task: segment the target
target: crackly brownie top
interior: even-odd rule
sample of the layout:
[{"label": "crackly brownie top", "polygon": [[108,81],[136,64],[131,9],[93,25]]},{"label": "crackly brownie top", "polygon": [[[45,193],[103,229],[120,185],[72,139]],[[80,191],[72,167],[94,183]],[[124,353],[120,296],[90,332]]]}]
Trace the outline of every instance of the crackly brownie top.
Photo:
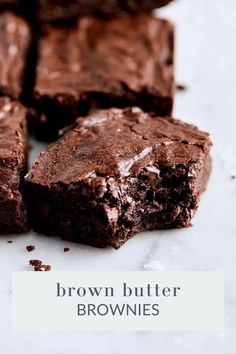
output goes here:
[{"label": "crackly brownie top", "polygon": [[172,94],[173,84],[173,26],[168,21],[159,19],[147,14],[139,14],[131,17],[127,16],[111,18],[105,21],[86,17],[79,20],[77,27],[57,27],[47,26],[46,34],[41,41],[39,50],[40,54],[35,89],[35,94],[51,96],[69,95],[75,97],[86,92],[98,92],[113,95],[122,96],[127,89],[137,92],[143,91],[157,95],[168,96]]},{"label": "crackly brownie top", "polygon": [[27,111],[21,104],[6,97],[0,97],[0,163],[1,173],[5,172],[6,175],[8,169],[20,170],[24,168],[26,164],[26,138],[27,133],[26,124],[26,119]]},{"label": "crackly brownie top", "polygon": [[28,50],[30,39],[30,31],[29,27],[25,21],[12,13],[8,12],[0,13],[0,91],[5,94],[8,94],[16,98],[18,98],[22,92],[23,79],[23,75],[25,68],[26,58]]},{"label": "crackly brownie top", "polygon": [[134,107],[123,110],[119,109],[114,109],[98,111],[90,116],[78,119],[74,129],[66,133],[56,142],[50,145],[48,149],[39,156],[28,175],[27,180],[37,184],[47,185],[56,183],[71,184],[87,179],[92,179],[103,176],[111,176],[124,177],[130,175],[136,175],[143,168],[155,169],[155,164],[166,164],[174,168],[177,164],[187,164],[191,161],[196,162],[208,152],[210,144],[208,134],[200,131],[195,127],[170,118],[161,118],[153,117],[138,108]]}]

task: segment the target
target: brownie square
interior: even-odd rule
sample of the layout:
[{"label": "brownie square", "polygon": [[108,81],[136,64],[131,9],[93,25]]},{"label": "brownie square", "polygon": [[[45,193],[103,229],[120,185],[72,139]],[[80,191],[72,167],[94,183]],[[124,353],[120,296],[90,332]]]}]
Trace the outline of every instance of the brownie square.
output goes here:
[{"label": "brownie square", "polygon": [[22,186],[23,178],[27,170],[27,150],[28,146],[27,137],[27,111],[21,104],[6,97],[0,97],[0,234],[19,233],[24,232],[28,230],[27,222],[26,211],[22,195]]},{"label": "brownie square", "polygon": [[99,111],[85,118],[79,118],[73,129],[67,132],[38,157],[26,178],[30,218],[32,227],[35,231],[49,235],[60,235],[64,239],[100,247],[113,246],[116,250],[127,240],[139,231],[154,229],[180,228],[190,226],[192,217],[198,206],[200,194],[205,188],[210,172],[211,162],[209,153],[211,144],[208,134],[200,131],[194,126],[169,118],[155,117],[134,107],[122,110],[117,108]]},{"label": "brownie square", "polygon": [[9,12],[0,13],[0,93],[3,94],[12,96],[14,98],[19,98],[23,92],[24,79],[24,75],[26,68],[26,60],[30,44],[31,35],[29,26],[23,19]]},{"label": "brownie square", "polygon": [[173,103],[173,89],[174,85],[173,72],[173,63],[174,29],[170,22],[143,13],[131,17],[127,16],[105,20],[101,20],[85,17],[79,21],[77,27],[58,27],[48,26],[45,35],[41,40],[39,48],[39,60],[37,68],[36,81],[34,92],[35,106],[42,114],[37,118],[36,131],[43,138],[53,139],[57,134],[58,130],[74,121],[78,116],[87,114],[89,110],[96,108],[139,106],[148,111],[152,111],[161,116],[171,114]]},{"label": "brownie square", "polygon": [[39,6],[38,12],[38,16],[41,21],[51,21],[66,20],[78,17],[78,16],[89,15],[103,16],[119,14],[119,13],[126,12],[147,11],[166,5],[173,0],[122,0],[124,1],[116,0],[111,0],[107,1],[101,0],[93,0],[89,1],[85,0],[74,0],[70,1],[62,0],[38,0]]}]

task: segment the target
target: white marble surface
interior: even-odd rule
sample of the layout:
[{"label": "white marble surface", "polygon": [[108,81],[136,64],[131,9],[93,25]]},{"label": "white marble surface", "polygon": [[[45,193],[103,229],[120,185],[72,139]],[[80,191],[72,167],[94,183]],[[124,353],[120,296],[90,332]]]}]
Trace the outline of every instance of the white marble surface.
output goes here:
[{"label": "white marble surface", "polygon": [[[236,270],[236,180],[231,179],[231,175],[236,174],[236,141],[235,137],[236,125],[236,0],[178,0],[172,5],[161,10],[161,14],[173,20],[177,26],[177,81],[188,85],[188,90],[177,95],[175,116],[197,124],[202,128],[210,131],[214,142],[214,167],[208,190],[204,195],[198,212],[193,222],[194,226],[187,230],[150,232],[137,235],[118,251],[110,249],[100,250],[80,245],[69,244],[57,239],[52,239],[31,234],[14,237],[0,237],[0,352],[4,354],[58,354],[71,353],[90,354],[94,353],[101,354],[135,353],[196,354],[236,354],[236,284],[234,271]],[[27,263],[30,258],[38,258],[52,265],[54,270],[161,270],[223,270],[225,274],[225,331],[220,333],[216,332],[105,332],[15,332],[11,330],[11,271],[16,270],[28,270]],[[28,253],[24,247],[33,243],[37,249],[32,253]],[[66,245],[70,247],[70,252],[64,254],[63,249]],[[6,243],[7,239],[14,239],[12,244]],[[34,153],[40,147],[36,146]]]}]

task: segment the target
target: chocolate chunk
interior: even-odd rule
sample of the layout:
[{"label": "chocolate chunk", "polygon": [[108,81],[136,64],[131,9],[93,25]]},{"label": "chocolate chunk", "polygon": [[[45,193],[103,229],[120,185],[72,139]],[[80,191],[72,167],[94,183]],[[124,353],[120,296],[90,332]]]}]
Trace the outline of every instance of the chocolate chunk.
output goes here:
[{"label": "chocolate chunk", "polygon": [[153,229],[179,228],[189,226],[193,215],[198,207],[200,193],[204,190],[210,171],[211,162],[209,152],[211,143],[207,133],[201,132],[195,127],[170,118],[155,117],[143,112],[138,108],[133,107],[124,110],[114,109],[99,111],[86,118],[79,118],[73,130],[69,131],[39,156],[26,178],[31,223],[34,230],[49,235],[61,235],[63,239],[88,244],[99,247],[111,246],[117,249],[127,240],[139,231]]},{"label": "chocolate chunk", "polygon": [[0,97],[0,233],[3,234],[24,232],[28,230],[26,218],[26,212],[22,196],[22,181],[27,169],[27,123],[26,119],[27,113],[26,109],[19,103],[8,98],[4,97]]},{"label": "chocolate chunk", "polygon": [[30,260],[29,263],[30,266],[33,266],[35,272],[36,271],[51,271],[51,265],[47,265],[43,264],[41,260]]},{"label": "chocolate chunk", "polygon": [[57,27],[49,26],[44,37],[40,43],[36,82],[34,93],[36,107],[43,113],[38,120],[36,131],[41,137],[50,139],[54,138],[58,130],[64,126],[71,124],[78,116],[87,114],[90,109],[98,107],[100,108],[140,106],[147,111],[153,111],[162,117],[172,112],[174,86],[173,81],[173,26],[168,21],[155,18],[148,14],[140,14],[132,17],[113,18],[106,21],[88,18],[84,18],[79,21],[77,27]]},{"label": "chocolate chunk", "polygon": [[115,15],[124,12],[148,11],[165,5],[171,2],[173,0],[122,0],[124,1],[116,0],[110,0],[106,1],[102,0],[94,0],[90,1],[84,0],[73,0],[69,1],[63,0],[39,0],[39,18],[43,21],[53,21],[70,19],[85,15],[91,15],[89,14],[100,16]]},{"label": "chocolate chunk", "polygon": [[24,79],[24,75],[26,68],[26,60],[28,53],[31,35],[29,27],[24,20],[9,12],[0,14],[0,93],[3,94],[9,95],[15,98],[19,98],[23,92]]},{"label": "chocolate chunk", "polygon": [[67,252],[69,252],[70,248],[66,247],[64,249],[65,254]]}]

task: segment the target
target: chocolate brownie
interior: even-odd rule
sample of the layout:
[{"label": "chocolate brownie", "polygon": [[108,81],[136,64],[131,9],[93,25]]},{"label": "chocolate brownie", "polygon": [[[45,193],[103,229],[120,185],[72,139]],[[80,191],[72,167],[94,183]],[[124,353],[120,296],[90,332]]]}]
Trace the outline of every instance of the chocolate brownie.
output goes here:
[{"label": "chocolate brownie", "polygon": [[29,26],[23,19],[9,12],[0,13],[0,93],[2,94],[9,95],[15,98],[19,98],[23,91],[24,79],[24,75],[26,68],[26,60],[28,53],[31,35]]},{"label": "chocolate brownie", "polygon": [[41,138],[54,138],[59,129],[75,120],[78,116],[87,114],[90,109],[95,107],[104,108],[117,107],[140,106],[147,111],[153,111],[157,114],[162,116],[170,114],[172,110],[174,86],[173,73],[173,27],[171,23],[165,20],[155,18],[148,14],[140,14],[130,17],[113,18],[105,21],[86,17],[80,20],[76,28],[54,27],[50,25],[40,43],[36,82],[34,92],[35,104],[38,110],[43,113],[37,118],[36,131],[41,133]]},{"label": "chocolate brownie", "polygon": [[64,239],[100,247],[111,246],[117,249],[127,240],[139,231],[153,229],[179,228],[189,226],[193,215],[198,207],[200,193],[204,190],[210,171],[210,140],[207,133],[201,132],[195,127],[170,118],[155,117],[143,112],[138,107],[122,109],[115,109],[98,111],[87,117],[78,119],[74,128],[66,133],[57,141],[53,143],[38,157],[26,178],[28,194],[29,210],[32,226],[35,231],[49,235],[61,235]]},{"label": "chocolate brownie", "polygon": [[70,1],[62,0],[39,0],[39,10],[38,8],[39,18],[43,21],[54,21],[75,18],[79,16],[88,15],[92,14],[93,15],[102,16],[113,15],[118,14],[124,12],[128,12],[128,13],[140,11],[148,11],[165,5],[171,2],[173,0],[121,0],[110,0],[106,1],[102,0],[94,0],[90,1],[84,0],[74,0]]},{"label": "chocolate brownie", "polygon": [[23,178],[27,170],[27,119],[26,121],[27,111],[21,104],[6,97],[0,97],[0,233],[2,234],[26,232],[28,228],[27,225],[26,211],[22,196],[22,186]]}]

